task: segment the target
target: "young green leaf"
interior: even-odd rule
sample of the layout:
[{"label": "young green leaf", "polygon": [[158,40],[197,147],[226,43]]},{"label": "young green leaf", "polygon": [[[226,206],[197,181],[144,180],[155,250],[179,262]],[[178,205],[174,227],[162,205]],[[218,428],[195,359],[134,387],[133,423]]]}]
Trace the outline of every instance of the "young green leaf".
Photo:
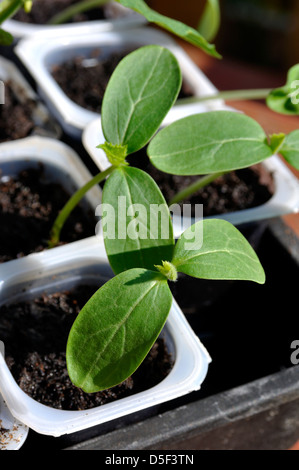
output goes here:
[{"label": "young green leaf", "polygon": [[106,250],[111,267],[116,274],[128,269],[136,267],[154,269],[154,265],[160,265],[163,260],[172,259],[174,244],[173,231],[169,209],[160,190],[152,178],[142,170],[127,166],[116,169],[107,180],[104,187],[102,200],[103,215],[102,224]]},{"label": "young green leaf", "polygon": [[240,233],[238,229],[228,222],[224,220],[212,219],[208,219],[203,221],[198,222],[186,230],[179,239],[176,245],[172,262],[178,271],[197,278],[210,279],[235,280],[247,280],[254,281],[261,284],[265,282],[265,276],[264,271],[256,254],[244,236]]},{"label": "young green leaf", "polygon": [[248,116],[236,112],[224,111],[213,111],[189,116],[175,122],[161,130],[151,141],[147,150],[148,155],[153,165],[164,172],[179,175],[201,175],[209,173],[214,173],[247,167],[259,162],[272,155],[272,151],[267,142],[266,134],[258,123]]},{"label": "young green leaf", "polygon": [[209,44],[205,38],[194,29],[190,27],[179,21],[172,19],[160,14],[152,9],[142,0],[116,0],[124,6],[133,10],[141,14],[150,22],[156,23],[159,26],[182,38],[188,42],[200,48],[210,55],[219,58],[221,57],[216,50],[214,45]]},{"label": "young green leaf", "polygon": [[282,146],[279,151],[284,158],[295,168],[299,170],[299,130],[295,130],[290,133],[286,136],[282,145]]},{"label": "young green leaf", "polygon": [[105,138],[110,144],[127,146],[127,154],[135,152],[144,146],[156,132],[169,110],[175,102],[181,87],[182,78],[180,68],[176,59],[167,49],[159,46],[152,45],[142,47],[126,56],[119,64],[112,75],[105,92],[102,107],[102,127]]},{"label": "young green leaf", "polygon": [[299,115],[299,63],[290,68],[287,75],[287,81],[285,86],[275,89],[271,91],[266,99],[267,106],[274,111],[282,114],[293,115]]},{"label": "young green leaf", "polygon": [[0,24],[1,24],[6,20],[13,16],[26,2],[26,0],[2,0],[0,3]]},{"label": "young green leaf", "polygon": [[74,323],[70,332],[67,345],[67,364],[69,376],[74,384],[88,393],[109,388],[118,384],[125,380],[136,370],[147,354],[158,336],[164,325],[171,307],[172,296],[165,277],[156,272],[139,269],[132,269],[113,278],[101,287],[92,297],[83,308]]},{"label": "young green leaf", "polygon": [[201,17],[197,28],[199,33],[209,41],[213,40],[217,34],[220,26],[221,15],[220,11],[219,0],[207,0]]},{"label": "young green leaf", "polygon": [[6,46],[11,45],[13,41],[13,37],[10,33],[6,31],[1,28],[0,29],[0,45],[2,45]]}]

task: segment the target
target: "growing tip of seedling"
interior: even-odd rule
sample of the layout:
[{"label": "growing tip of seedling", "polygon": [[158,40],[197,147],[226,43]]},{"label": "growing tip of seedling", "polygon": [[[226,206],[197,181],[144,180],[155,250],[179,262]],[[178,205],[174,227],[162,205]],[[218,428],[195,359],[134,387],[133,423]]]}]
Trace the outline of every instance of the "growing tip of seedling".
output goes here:
[{"label": "growing tip of seedling", "polygon": [[285,135],[284,133],[280,133],[278,134],[272,134],[269,138],[269,143],[272,150],[274,154],[278,152],[282,146],[286,136]]},{"label": "growing tip of seedling", "polygon": [[106,141],[104,144],[101,144],[97,146],[97,148],[101,148],[105,153],[107,157],[107,158],[112,165],[116,167],[129,165],[128,164],[128,163],[125,159],[127,155],[127,145],[125,145],[113,144]]},{"label": "growing tip of seedling", "polygon": [[162,261],[162,266],[160,265],[155,265],[155,266],[161,274],[165,276],[169,281],[174,281],[174,283],[177,279],[177,270],[175,266],[170,262],[166,261]]}]

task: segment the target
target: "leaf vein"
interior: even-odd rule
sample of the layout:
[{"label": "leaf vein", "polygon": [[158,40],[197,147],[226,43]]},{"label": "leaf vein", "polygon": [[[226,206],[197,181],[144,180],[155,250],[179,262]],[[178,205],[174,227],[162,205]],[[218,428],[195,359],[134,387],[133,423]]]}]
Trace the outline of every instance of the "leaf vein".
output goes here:
[{"label": "leaf vein", "polygon": [[[149,293],[156,285],[158,281],[154,281],[150,286],[136,301],[130,308],[126,314],[123,319],[116,327],[112,335],[108,340],[105,346],[96,356],[85,376],[85,378],[81,385],[82,388],[84,388],[84,384],[86,383],[99,360],[100,360],[103,354],[111,343],[113,339],[121,328],[126,322],[132,313]],[[97,334],[101,332],[101,330],[98,330]]]}]

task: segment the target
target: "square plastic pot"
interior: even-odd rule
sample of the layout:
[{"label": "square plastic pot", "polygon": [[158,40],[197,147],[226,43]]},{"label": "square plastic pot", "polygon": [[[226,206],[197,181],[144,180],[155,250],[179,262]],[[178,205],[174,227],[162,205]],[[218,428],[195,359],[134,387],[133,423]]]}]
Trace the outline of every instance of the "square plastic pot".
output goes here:
[{"label": "square plastic pot", "polygon": [[[183,77],[195,96],[204,96],[216,94],[216,90],[212,84],[192,61],[182,48],[166,34],[149,27],[141,27],[130,30],[114,31],[100,33],[93,33],[84,35],[76,34],[66,37],[58,36],[50,40],[42,37],[24,39],[16,46],[15,51],[37,83],[39,92],[53,114],[67,133],[73,137],[80,138],[83,130],[87,124],[99,115],[78,105],[69,99],[51,75],[51,67],[56,64],[60,64],[76,56],[88,56],[92,50],[100,48],[105,58],[112,52],[138,48],[150,44],[163,46],[171,51],[176,57],[180,65]],[[211,100],[208,105],[198,104],[187,104],[174,107],[170,110],[164,121],[165,124],[188,115],[217,108],[223,101]]]},{"label": "square plastic pot", "polygon": [[[3,83],[3,95],[5,84],[7,81],[13,92],[20,104],[24,103],[28,100],[30,102],[31,110],[31,116],[34,123],[34,127],[31,131],[30,135],[42,135],[54,138],[59,138],[61,134],[61,129],[60,127],[49,113],[47,109],[17,67],[13,62],[3,57],[0,57],[0,79]],[[5,107],[5,102],[0,104]]]},{"label": "square plastic pot", "polygon": [[16,39],[18,39],[38,34],[39,36],[42,34],[52,38],[58,35],[67,36],[74,32],[84,34],[92,32],[109,31],[114,29],[131,28],[137,25],[146,23],[146,19],[142,16],[130,10],[115,2],[110,2],[110,4],[105,7],[108,11],[109,19],[97,20],[57,25],[41,25],[22,22],[12,18],[8,20],[4,23],[4,29],[11,33]]},{"label": "square plastic pot", "polygon": [[[58,436],[79,431],[156,405],[184,395],[199,389],[207,373],[210,357],[207,351],[193,332],[175,301],[174,301],[165,326],[162,332],[166,339],[167,345],[174,359],[174,365],[168,376],[161,382],[152,388],[117,401],[87,410],[77,411],[67,411],[55,409],[39,403],[24,393],[16,383],[9,370],[2,355],[0,353],[0,391],[8,407],[15,418],[38,433],[50,436]],[[75,287],[82,282],[89,282],[99,286],[113,276],[112,272],[108,263],[102,238],[96,236],[89,239],[79,241],[65,247],[59,247],[54,250],[32,255],[22,259],[13,261],[1,267],[0,301],[1,305],[30,298],[44,292],[55,292]]]},{"label": "square plastic pot", "polygon": [[[19,450],[22,446],[27,438],[29,430],[29,428],[25,425],[12,416],[0,393],[0,415],[1,419],[0,424],[1,424],[0,431],[0,450]],[[4,353],[4,349],[3,345],[0,340],[0,355]]]},{"label": "square plastic pot", "polygon": [[[299,239],[279,217],[270,221],[259,250],[266,273],[266,282],[264,286],[239,283],[229,292],[216,301],[216,307],[198,309],[199,314],[186,312],[186,316],[193,330],[202,340],[214,359],[200,391],[170,403],[159,414],[127,425],[74,444],[67,450],[97,450],[114,451],[118,456],[118,451],[128,451],[155,450],[159,452],[188,451],[196,457],[196,450],[288,450],[299,438],[299,375],[298,352],[291,345],[298,335],[297,296],[297,288],[299,269]],[[187,306],[181,305],[182,311]]]},{"label": "square plastic pot", "polygon": [[[38,136],[33,136],[26,138],[0,144],[0,166],[2,170],[2,177],[9,176],[16,176],[21,171],[29,168],[38,169],[42,163],[45,177],[49,181],[54,181],[61,184],[64,189],[71,195],[92,178],[90,173],[74,150],[67,145],[55,139]],[[94,214],[97,206],[101,203],[102,192],[99,186],[94,186],[86,195],[82,203],[82,207],[90,211]],[[4,266],[0,264],[0,274]],[[57,250],[54,247],[52,251]],[[5,264],[12,262],[8,261]]]}]

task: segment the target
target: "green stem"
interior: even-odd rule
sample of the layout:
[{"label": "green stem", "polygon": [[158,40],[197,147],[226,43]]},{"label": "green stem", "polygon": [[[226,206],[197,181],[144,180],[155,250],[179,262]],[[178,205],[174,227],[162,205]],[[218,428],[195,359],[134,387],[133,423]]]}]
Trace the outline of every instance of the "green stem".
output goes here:
[{"label": "green stem", "polygon": [[213,173],[200,178],[196,181],[176,194],[170,201],[168,205],[170,206],[173,204],[179,203],[190,196],[195,192],[207,185],[219,177],[226,173],[227,172],[220,172],[216,173]]},{"label": "green stem", "polygon": [[79,13],[90,10],[90,9],[98,7],[108,2],[108,0],[83,0],[67,8],[65,8],[62,12],[55,15],[48,21],[48,24],[56,25],[68,22],[74,16]]},{"label": "green stem", "polygon": [[62,229],[66,221],[70,214],[75,208],[88,191],[95,185],[100,183],[105,180],[108,175],[112,173],[115,168],[113,165],[108,168],[95,176],[75,193],[73,195],[68,201],[60,212],[55,221],[51,230],[51,237],[48,243],[49,248],[53,248],[59,243],[60,235]]},{"label": "green stem", "polygon": [[13,16],[16,11],[24,5],[25,1],[26,0],[3,0],[0,4],[0,24],[1,24],[6,20],[12,16]]},{"label": "green stem", "polygon": [[210,100],[220,99],[229,100],[240,100],[265,99],[273,89],[252,89],[250,90],[235,90],[218,92],[217,94],[198,97],[183,98],[178,100],[175,104],[175,106],[204,102]]}]

